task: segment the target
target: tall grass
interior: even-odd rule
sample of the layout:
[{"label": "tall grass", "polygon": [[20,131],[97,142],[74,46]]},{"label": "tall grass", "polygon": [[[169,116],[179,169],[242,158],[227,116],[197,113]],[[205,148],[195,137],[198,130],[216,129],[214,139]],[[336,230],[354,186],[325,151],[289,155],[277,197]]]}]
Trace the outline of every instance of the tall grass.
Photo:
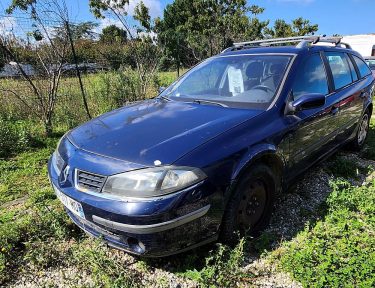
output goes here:
[{"label": "tall grass", "polygon": [[[96,74],[88,74],[83,76],[83,82],[89,108],[90,112],[94,117],[124,105],[130,102],[155,97],[159,86],[167,86],[175,80],[176,76],[176,72],[160,72],[147,87],[145,95],[140,92],[140,82],[137,74],[129,68],[116,71],[103,72]],[[27,82],[19,79],[0,79],[0,118],[13,121],[22,120],[27,120],[38,121],[32,110],[19,100],[14,95],[11,91],[17,92],[31,107],[35,106],[34,96]],[[87,117],[83,105],[82,97],[79,84],[77,78],[73,77],[64,77],[61,81],[57,100],[53,118],[54,127],[62,125],[71,128],[87,120]],[[47,81],[41,80],[43,85],[48,85]]]}]

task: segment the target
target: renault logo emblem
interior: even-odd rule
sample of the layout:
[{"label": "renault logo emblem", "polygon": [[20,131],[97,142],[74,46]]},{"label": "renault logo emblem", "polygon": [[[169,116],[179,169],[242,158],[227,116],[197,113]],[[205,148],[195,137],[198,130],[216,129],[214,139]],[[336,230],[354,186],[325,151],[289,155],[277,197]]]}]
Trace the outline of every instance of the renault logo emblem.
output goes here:
[{"label": "renault logo emblem", "polygon": [[63,171],[63,173],[61,175],[61,182],[65,182],[66,181],[69,174],[69,173],[70,168],[68,164]]}]

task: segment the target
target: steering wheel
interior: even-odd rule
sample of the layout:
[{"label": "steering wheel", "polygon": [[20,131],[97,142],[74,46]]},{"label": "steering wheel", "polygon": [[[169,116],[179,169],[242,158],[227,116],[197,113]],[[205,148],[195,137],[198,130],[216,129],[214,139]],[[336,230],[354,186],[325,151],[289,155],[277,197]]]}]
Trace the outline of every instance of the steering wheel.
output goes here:
[{"label": "steering wheel", "polygon": [[251,88],[252,89],[259,89],[263,90],[267,92],[269,91],[271,92],[275,92],[275,90],[267,86],[260,84],[261,85],[257,85]]}]

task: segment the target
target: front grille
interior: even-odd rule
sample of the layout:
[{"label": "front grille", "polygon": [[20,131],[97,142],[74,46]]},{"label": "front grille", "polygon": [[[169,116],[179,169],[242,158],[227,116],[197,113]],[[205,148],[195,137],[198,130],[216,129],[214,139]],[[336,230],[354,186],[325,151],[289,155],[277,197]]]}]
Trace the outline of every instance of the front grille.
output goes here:
[{"label": "front grille", "polygon": [[106,177],[101,175],[95,174],[89,172],[78,170],[77,169],[76,177],[77,177],[76,181],[77,189],[84,191],[101,192],[101,191],[106,179]]}]

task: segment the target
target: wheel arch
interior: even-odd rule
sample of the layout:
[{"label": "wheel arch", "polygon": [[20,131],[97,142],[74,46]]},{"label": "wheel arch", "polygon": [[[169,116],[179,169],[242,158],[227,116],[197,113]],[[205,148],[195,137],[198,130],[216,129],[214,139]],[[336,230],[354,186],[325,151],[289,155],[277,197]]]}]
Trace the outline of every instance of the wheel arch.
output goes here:
[{"label": "wheel arch", "polygon": [[234,171],[232,175],[232,191],[236,184],[241,177],[243,175],[253,166],[257,164],[264,164],[270,168],[275,174],[279,182],[277,183],[279,188],[281,188],[283,183],[283,178],[286,165],[286,161],[284,155],[280,153],[274,145],[264,144],[265,145],[258,146],[257,149],[252,149],[251,148],[252,152],[246,155],[239,163]]}]

